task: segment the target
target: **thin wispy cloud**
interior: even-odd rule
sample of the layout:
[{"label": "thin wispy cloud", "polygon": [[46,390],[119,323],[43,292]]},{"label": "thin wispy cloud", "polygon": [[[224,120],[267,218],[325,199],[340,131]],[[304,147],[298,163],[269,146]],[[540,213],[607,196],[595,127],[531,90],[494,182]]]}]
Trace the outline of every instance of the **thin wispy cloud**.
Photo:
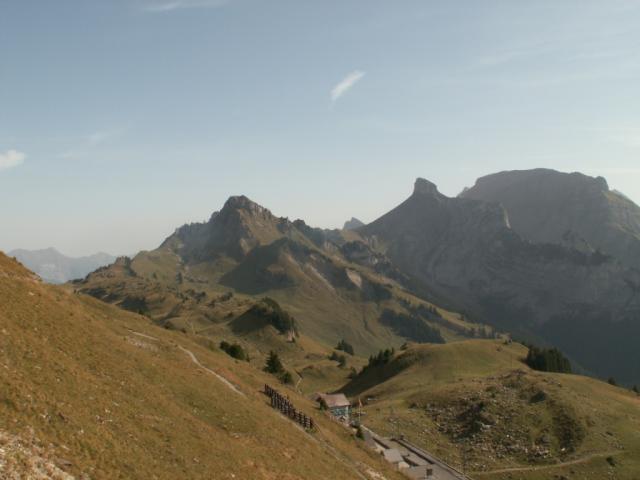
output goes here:
[{"label": "thin wispy cloud", "polygon": [[9,150],[3,153],[0,153],[0,171],[18,166],[24,163],[26,156],[24,153],[14,150]]},{"label": "thin wispy cloud", "polygon": [[69,149],[55,156],[58,158],[66,160],[81,158],[86,155],[89,151],[93,151],[97,148],[123,135],[127,132],[127,128],[123,128],[108,130],[100,130],[92,132],[82,137]]},{"label": "thin wispy cloud", "polygon": [[90,133],[86,138],[88,145],[98,145],[106,141],[123,133],[123,130],[106,130],[102,131],[98,131]]},{"label": "thin wispy cloud", "polygon": [[350,73],[333,88],[330,93],[332,103],[336,101],[349,90],[360,80],[365,76],[365,72],[357,70]]},{"label": "thin wispy cloud", "polygon": [[175,0],[173,1],[154,1],[148,2],[143,6],[143,10],[152,13],[161,13],[184,9],[203,8],[215,8],[223,6],[228,3],[229,0]]}]

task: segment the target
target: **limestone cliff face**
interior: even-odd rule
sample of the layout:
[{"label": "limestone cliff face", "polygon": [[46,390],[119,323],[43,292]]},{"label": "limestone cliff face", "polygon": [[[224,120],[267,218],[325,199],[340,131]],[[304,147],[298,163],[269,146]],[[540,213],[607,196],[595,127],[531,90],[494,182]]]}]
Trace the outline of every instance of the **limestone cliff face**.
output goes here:
[{"label": "limestone cliff face", "polygon": [[595,178],[578,173],[568,174],[546,169],[537,169],[522,171],[506,171],[479,178],[473,187],[464,191],[460,197],[501,204],[507,211],[512,228],[523,237],[535,242],[545,242],[572,246],[585,250],[597,250],[615,257],[625,264],[640,268],[640,208],[621,194],[610,190],[605,179],[601,177]]},{"label": "limestone cliff face", "polygon": [[[613,332],[623,324],[625,328],[615,334],[623,336],[640,326],[640,271],[625,268],[612,258],[597,252],[591,253],[561,245],[531,242],[522,238],[511,226],[505,210],[501,205],[468,198],[449,198],[441,194],[432,183],[419,179],[411,196],[395,209],[358,231],[380,247],[401,270],[419,281],[425,289],[456,308],[462,309],[482,320],[509,330],[532,333],[549,332],[548,340],[556,341],[551,324],[571,318],[574,323],[574,340],[580,337],[580,321],[602,319],[602,329]],[[597,360],[581,350],[584,343],[574,341],[568,351],[590,368],[597,368]]]}]

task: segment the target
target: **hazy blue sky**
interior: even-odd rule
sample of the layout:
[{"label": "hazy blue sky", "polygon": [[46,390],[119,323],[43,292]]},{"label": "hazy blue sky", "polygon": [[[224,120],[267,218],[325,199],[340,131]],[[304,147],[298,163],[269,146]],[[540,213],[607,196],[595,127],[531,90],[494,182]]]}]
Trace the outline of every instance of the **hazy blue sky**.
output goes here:
[{"label": "hazy blue sky", "polygon": [[55,247],[68,254],[79,255],[101,250],[119,254],[154,248],[181,223],[204,220],[232,194],[245,194],[283,217],[302,218],[313,226],[334,227],[353,215],[369,222],[409,196],[415,176],[430,178],[445,194],[454,195],[479,176],[501,170],[546,167],[606,176],[611,186],[640,202],[640,2],[633,0],[376,1],[178,0],[0,0],[0,249]]}]

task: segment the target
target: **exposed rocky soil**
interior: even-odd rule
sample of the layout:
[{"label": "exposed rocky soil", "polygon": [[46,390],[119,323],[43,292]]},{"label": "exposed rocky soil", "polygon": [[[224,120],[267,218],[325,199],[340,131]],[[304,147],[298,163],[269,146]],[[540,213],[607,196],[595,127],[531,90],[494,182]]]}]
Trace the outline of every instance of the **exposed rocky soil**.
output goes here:
[{"label": "exposed rocky soil", "polygon": [[71,465],[69,461],[56,456],[52,447],[46,447],[40,444],[32,433],[27,438],[16,436],[0,430],[0,478],[7,480],[19,480],[23,479],[36,480],[75,480],[73,476],[65,472],[61,467]]},{"label": "exposed rocky soil", "polygon": [[518,463],[532,464],[554,462],[564,459],[578,448],[584,439],[586,429],[583,421],[571,407],[560,402],[550,391],[554,388],[530,380],[523,371],[515,371],[508,374],[489,378],[483,384],[475,384],[469,389],[444,398],[432,398],[425,403],[415,402],[411,404],[412,409],[423,412],[432,421],[437,432],[446,436],[462,453],[468,466],[475,470],[485,470],[497,462],[512,461]]}]

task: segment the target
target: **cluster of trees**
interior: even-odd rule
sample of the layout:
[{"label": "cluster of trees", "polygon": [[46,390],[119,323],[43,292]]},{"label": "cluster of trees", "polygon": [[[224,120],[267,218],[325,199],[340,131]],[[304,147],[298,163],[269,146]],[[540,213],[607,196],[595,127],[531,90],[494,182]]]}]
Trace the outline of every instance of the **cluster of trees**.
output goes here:
[{"label": "cluster of trees", "polygon": [[264,370],[265,371],[279,378],[282,383],[289,384],[293,383],[293,377],[291,373],[285,369],[277,353],[272,350],[267,358]]},{"label": "cluster of trees", "polygon": [[481,326],[474,328],[472,326],[469,330],[469,336],[474,338],[489,339],[494,338],[498,338],[497,332],[493,332],[489,327],[485,326]]},{"label": "cluster of trees", "polygon": [[417,313],[427,318],[443,318],[440,312],[437,308],[431,305],[429,306],[422,304],[416,308]]},{"label": "cluster of trees", "polygon": [[[442,326],[453,331],[459,335],[471,338],[481,338],[483,339],[498,338],[497,332],[492,331],[489,327],[480,325],[476,327],[467,327],[455,323],[445,319],[439,310],[435,306],[421,304],[416,306],[405,300],[404,306],[414,314],[423,319]],[[465,321],[469,321],[464,314],[460,314],[459,318]]]},{"label": "cluster of trees", "polygon": [[570,373],[572,372],[570,361],[566,358],[562,352],[556,348],[541,348],[533,345],[529,345],[529,350],[525,362],[528,366],[536,370],[549,372]]},{"label": "cluster of trees", "polygon": [[407,315],[403,313],[396,312],[392,310],[386,309],[383,313],[380,318],[381,323],[389,327],[399,336],[404,337],[413,341],[423,343],[446,343],[438,329],[431,326],[422,319],[414,315]]},{"label": "cluster of trees", "polygon": [[338,343],[336,347],[336,350],[343,351],[353,356],[354,354],[354,349],[352,345],[345,340],[343,339],[338,342]]},{"label": "cluster of trees", "polygon": [[242,347],[242,346],[236,343],[231,344],[223,340],[219,345],[221,350],[222,350],[232,357],[240,360],[249,361],[250,359],[248,354]]},{"label": "cluster of trees", "polygon": [[[607,383],[608,383],[613,386],[618,386],[618,384],[614,377],[609,377],[607,381]],[[635,394],[640,395],[640,390],[637,385],[633,385],[630,390],[635,393]]]},{"label": "cluster of trees", "polygon": [[291,332],[298,333],[295,319],[279,305],[276,301],[269,297],[265,297],[258,303],[253,306],[251,310],[254,314],[259,315],[268,320],[270,324],[274,326],[280,333],[287,333]]},{"label": "cluster of trees", "polygon": [[373,368],[385,365],[390,361],[395,353],[395,348],[380,350],[377,354],[369,357],[368,364],[363,367],[360,373],[361,374],[372,368]]}]

